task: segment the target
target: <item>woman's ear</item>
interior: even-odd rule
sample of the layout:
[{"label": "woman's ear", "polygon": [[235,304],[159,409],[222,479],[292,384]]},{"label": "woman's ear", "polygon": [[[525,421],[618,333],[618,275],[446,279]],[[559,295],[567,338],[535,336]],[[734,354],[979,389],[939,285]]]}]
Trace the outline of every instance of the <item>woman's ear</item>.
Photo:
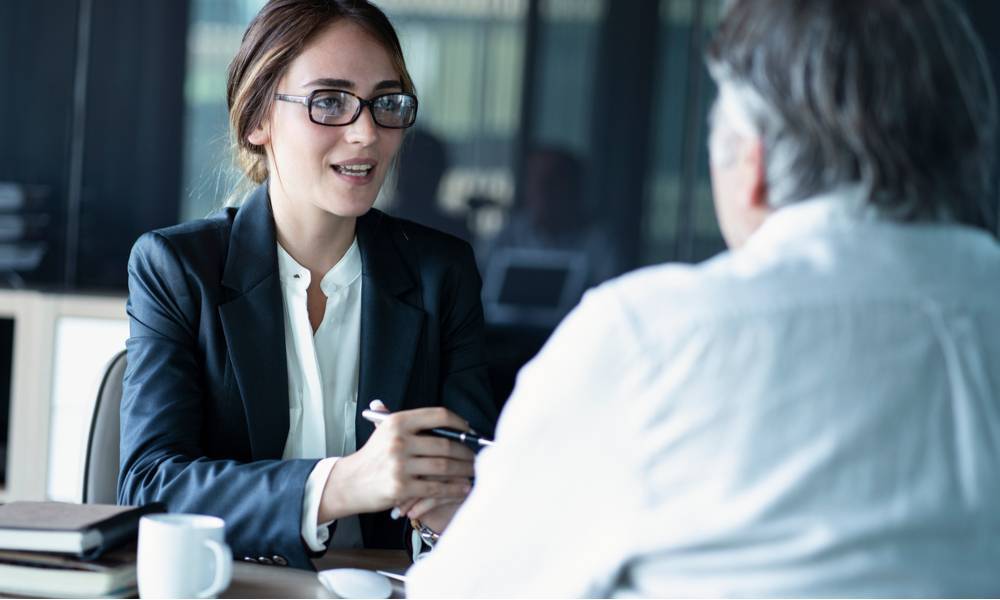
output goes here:
[{"label": "woman's ear", "polygon": [[269,123],[264,123],[256,128],[247,135],[247,141],[251,144],[258,146],[266,146],[270,140],[269,131]]}]

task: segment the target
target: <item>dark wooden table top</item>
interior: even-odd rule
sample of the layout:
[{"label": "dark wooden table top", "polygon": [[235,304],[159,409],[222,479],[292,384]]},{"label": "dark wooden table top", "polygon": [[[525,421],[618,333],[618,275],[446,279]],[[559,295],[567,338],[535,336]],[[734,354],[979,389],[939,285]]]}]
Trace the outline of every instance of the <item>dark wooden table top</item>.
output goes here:
[{"label": "dark wooden table top", "polygon": [[[261,565],[241,562],[234,562],[232,583],[220,598],[336,598],[318,580],[316,573],[292,568]],[[411,564],[403,550],[365,550],[332,550],[322,557],[314,561],[317,570],[340,568],[357,568],[375,570],[384,570],[402,574]],[[391,580],[393,584],[393,598],[404,598],[403,584],[396,580]]]}]

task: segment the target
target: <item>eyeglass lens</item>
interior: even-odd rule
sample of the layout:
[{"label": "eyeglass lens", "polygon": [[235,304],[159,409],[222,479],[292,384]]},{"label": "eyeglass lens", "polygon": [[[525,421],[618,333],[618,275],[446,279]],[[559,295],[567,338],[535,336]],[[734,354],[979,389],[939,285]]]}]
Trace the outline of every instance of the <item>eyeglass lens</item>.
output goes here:
[{"label": "eyeglass lens", "polygon": [[[353,121],[359,113],[360,99],[346,92],[334,90],[324,90],[313,93],[311,105],[311,117],[315,122],[326,125],[345,125]],[[371,106],[373,117],[376,123],[384,127],[398,128],[411,126],[415,119],[416,109],[414,98],[405,94],[385,94],[371,99]]]}]

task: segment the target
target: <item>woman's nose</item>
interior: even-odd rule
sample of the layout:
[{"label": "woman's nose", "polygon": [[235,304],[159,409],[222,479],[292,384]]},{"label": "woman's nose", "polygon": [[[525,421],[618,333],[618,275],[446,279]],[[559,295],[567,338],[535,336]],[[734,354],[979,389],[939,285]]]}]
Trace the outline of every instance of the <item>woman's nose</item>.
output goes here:
[{"label": "woman's nose", "polygon": [[352,143],[358,143],[367,146],[375,142],[378,138],[378,127],[374,120],[370,109],[367,106],[362,108],[361,113],[355,121],[347,126],[346,139]]}]

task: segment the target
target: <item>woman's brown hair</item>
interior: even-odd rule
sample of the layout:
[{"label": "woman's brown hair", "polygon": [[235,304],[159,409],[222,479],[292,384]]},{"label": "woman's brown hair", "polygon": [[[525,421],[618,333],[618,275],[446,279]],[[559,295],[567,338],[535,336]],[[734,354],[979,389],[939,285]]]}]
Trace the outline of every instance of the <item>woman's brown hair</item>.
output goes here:
[{"label": "woman's brown hair", "polygon": [[278,83],[290,64],[310,42],[315,35],[336,21],[346,19],[361,27],[386,49],[399,76],[403,91],[414,94],[414,86],[406,68],[401,46],[394,28],[381,10],[366,0],[270,0],[255,17],[246,30],[240,48],[229,67],[227,89],[227,102],[237,164],[251,182],[258,185],[268,177],[265,148],[250,143],[246,137],[264,123],[270,113]]}]

